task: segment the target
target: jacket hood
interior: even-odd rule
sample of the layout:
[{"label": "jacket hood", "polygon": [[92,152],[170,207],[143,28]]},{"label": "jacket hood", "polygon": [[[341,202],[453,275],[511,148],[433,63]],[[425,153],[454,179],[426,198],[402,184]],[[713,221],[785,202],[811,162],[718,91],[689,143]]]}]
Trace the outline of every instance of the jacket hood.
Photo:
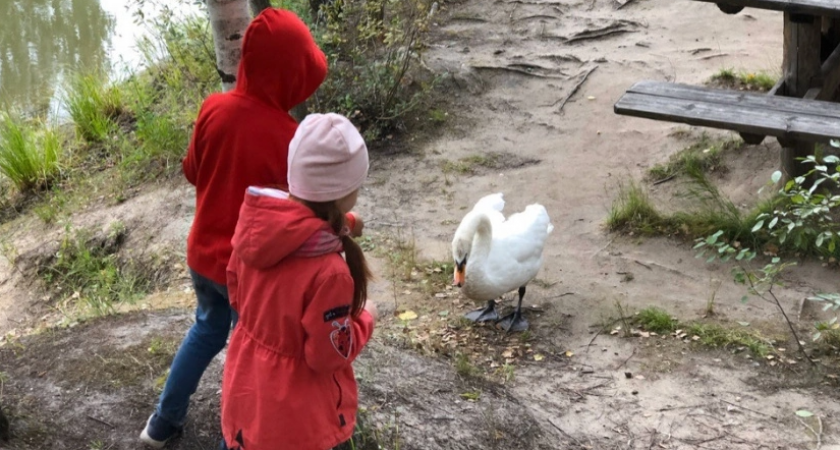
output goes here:
[{"label": "jacket hood", "polygon": [[254,98],[273,107],[286,111],[301,103],[315,92],[324,80],[327,72],[327,61],[325,55],[318,47],[305,23],[293,12],[280,9],[268,8],[256,17],[249,26],[244,36],[235,92]]},{"label": "jacket hood", "polygon": [[306,206],[288,199],[288,195],[284,192],[272,189],[263,189],[250,187],[246,193],[235,232],[232,240],[233,252],[237,254],[246,265],[259,269],[272,267],[296,251],[315,233],[322,229],[325,222],[315,216],[313,212]]}]

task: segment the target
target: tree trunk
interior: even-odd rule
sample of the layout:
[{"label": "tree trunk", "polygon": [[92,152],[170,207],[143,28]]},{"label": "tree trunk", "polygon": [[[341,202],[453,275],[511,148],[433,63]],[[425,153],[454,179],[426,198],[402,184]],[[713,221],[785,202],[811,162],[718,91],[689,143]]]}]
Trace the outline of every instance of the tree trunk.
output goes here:
[{"label": "tree trunk", "polygon": [[271,7],[270,0],[249,0],[250,5],[252,14],[255,17],[261,12],[265,9]]},{"label": "tree trunk", "polygon": [[222,83],[222,89],[225,93],[235,87],[238,64],[241,56],[241,42],[251,18],[248,8],[248,0],[206,0],[209,16],[214,38],[217,67]]}]

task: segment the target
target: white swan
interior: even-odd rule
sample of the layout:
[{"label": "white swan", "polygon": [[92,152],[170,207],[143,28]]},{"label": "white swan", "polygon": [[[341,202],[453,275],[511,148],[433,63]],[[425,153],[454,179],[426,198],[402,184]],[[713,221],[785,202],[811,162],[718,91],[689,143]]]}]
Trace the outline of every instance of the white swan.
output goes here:
[{"label": "white swan", "polygon": [[[549,233],[554,229],[547,212],[541,204],[528,205],[523,212],[514,214],[506,219],[502,213],[504,206],[503,194],[497,193],[482,197],[470,212],[466,214],[456,231],[452,244],[452,252],[455,263],[454,285],[461,287],[466,296],[472,299],[488,301],[487,307],[467,314],[467,318],[476,321],[497,320],[506,331],[524,331],[529,324],[521,317],[521,306],[526,284],[535,278],[541,267],[543,249]],[[499,320],[495,309],[495,298],[519,288],[519,301],[515,312]]]}]

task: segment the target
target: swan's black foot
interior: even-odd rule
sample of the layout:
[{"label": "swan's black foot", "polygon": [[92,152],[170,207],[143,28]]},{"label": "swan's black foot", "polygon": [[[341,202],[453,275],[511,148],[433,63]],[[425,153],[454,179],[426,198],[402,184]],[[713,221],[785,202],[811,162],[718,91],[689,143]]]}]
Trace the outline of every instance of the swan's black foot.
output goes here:
[{"label": "swan's black foot", "polygon": [[499,320],[499,316],[496,310],[495,300],[490,300],[485,308],[479,309],[465,314],[465,318],[472,321],[477,322],[495,321]]},{"label": "swan's black foot", "polygon": [[529,322],[522,317],[521,311],[518,307],[514,312],[497,321],[497,326],[503,329],[507,332],[519,332],[526,331],[529,327]]}]

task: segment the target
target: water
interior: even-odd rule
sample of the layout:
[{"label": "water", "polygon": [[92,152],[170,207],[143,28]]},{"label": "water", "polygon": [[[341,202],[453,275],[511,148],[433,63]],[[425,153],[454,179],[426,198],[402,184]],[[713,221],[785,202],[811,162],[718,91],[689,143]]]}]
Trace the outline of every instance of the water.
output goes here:
[{"label": "water", "polygon": [[[4,19],[0,31],[0,110],[13,107],[32,112],[41,111],[60,111],[61,86],[72,71],[104,69],[114,78],[141,67],[144,60],[136,44],[143,35],[149,33],[148,25],[136,22],[137,0],[0,0],[0,18]],[[176,2],[167,1],[178,14],[203,14],[195,2],[180,0]],[[145,17],[153,17],[161,10],[153,0],[147,0],[142,7]]]}]

